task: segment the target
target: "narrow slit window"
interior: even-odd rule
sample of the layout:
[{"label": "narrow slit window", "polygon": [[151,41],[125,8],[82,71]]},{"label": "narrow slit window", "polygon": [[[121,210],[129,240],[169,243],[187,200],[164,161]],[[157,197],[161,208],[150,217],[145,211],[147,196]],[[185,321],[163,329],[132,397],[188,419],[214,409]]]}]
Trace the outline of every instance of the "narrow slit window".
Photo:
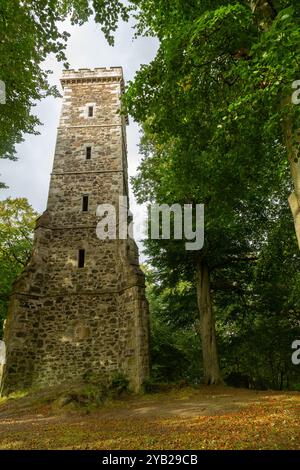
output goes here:
[{"label": "narrow slit window", "polygon": [[82,200],[82,210],[83,212],[87,212],[88,210],[89,200],[89,196],[87,195],[83,195]]},{"label": "narrow slit window", "polygon": [[80,249],[78,255],[78,266],[79,268],[83,268],[85,265],[85,251],[84,249]]},{"label": "narrow slit window", "polygon": [[87,146],[89,147],[86,147],[86,160],[90,160],[91,158],[92,153],[92,149],[91,146]]},{"label": "narrow slit window", "polygon": [[94,107],[92,106],[88,106],[88,117],[93,117],[94,115]]}]

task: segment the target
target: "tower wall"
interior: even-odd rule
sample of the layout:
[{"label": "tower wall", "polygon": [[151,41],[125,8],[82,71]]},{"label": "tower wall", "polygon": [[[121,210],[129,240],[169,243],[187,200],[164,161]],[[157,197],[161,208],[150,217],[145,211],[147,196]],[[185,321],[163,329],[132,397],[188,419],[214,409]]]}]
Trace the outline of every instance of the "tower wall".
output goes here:
[{"label": "tower wall", "polygon": [[[1,383],[2,394],[6,394],[24,388],[57,385],[92,379],[109,381],[115,373],[122,372],[128,377],[132,389],[139,390],[148,373],[148,306],[145,296],[144,277],[139,267],[137,248],[133,240],[99,240],[96,234],[97,219],[96,210],[98,205],[107,203],[115,205],[118,225],[119,197],[128,195],[126,136],[126,119],[119,114],[120,98],[123,91],[123,77],[121,67],[107,69],[65,71],[62,80],[64,96],[48,199],[47,209],[37,223],[33,253],[27,267],[14,285],[4,337],[7,348],[7,356]],[[84,268],[78,265],[79,250],[85,250]],[[82,196],[88,196],[88,211],[82,212]],[[91,147],[91,156],[87,158],[87,147]],[[91,106],[93,115],[89,116]]]}]

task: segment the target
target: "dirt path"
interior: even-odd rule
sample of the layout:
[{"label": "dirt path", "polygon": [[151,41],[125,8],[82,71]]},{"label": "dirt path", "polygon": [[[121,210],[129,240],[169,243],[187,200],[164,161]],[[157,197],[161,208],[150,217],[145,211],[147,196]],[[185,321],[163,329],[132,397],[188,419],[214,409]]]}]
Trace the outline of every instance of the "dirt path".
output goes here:
[{"label": "dirt path", "polygon": [[136,397],[127,397],[122,400],[108,403],[100,408],[93,410],[71,406],[57,408],[40,397],[26,397],[16,400],[8,400],[0,405],[0,448],[11,449],[23,448],[28,449],[87,448],[98,449],[181,449],[217,449],[262,448],[271,449],[300,448],[299,420],[300,416],[300,393],[259,392],[226,388],[209,388],[203,387],[199,389],[186,389]]}]

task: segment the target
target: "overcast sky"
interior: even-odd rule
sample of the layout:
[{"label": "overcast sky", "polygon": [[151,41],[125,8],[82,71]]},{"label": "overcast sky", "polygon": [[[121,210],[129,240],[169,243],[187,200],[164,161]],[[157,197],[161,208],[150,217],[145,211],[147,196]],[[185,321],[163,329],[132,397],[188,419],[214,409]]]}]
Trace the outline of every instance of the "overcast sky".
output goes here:
[{"label": "overcast sky", "polygon": [[[37,104],[34,111],[44,125],[39,127],[40,135],[35,136],[26,135],[24,142],[17,146],[18,156],[17,162],[0,159],[0,165],[1,181],[5,182],[9,188],[1,191],[0,198],[4,199],[8,197],[26,197],[34,208],[39,212],[43,212],[46,207],[49,183],[54,154],[57,129],[61,104],[61,99],[48,98]],[[71,68],[92,68],[106,66],[123,66],[126,81],[133,79],[135,72],[139,69],[140,65],[148,63],[154,58],[157,48],[157,41],[151,38],[132,39],[133,31],[129,24],[121,24],[117,33],[114,47],[108,46],[99,27],[91,20],[88,24],[81,26],[72,26],[66,22],[63,28],[71,34],[69,40],[66,54]],[[135,174],[140,158],[138,151],[139,135],[138,126],[131,121],[127,129],[129,174],[131,176]],[[54,58],[50,57],[45,64],[45,68],[52,70],[53,74],[50,79],[51,84],[56,84],[61,89],[59,80],[61,75],[62,65],[57,63]],[[144,210],[136,205],[131,194],[131,206],[137,227],[143,216]],[[140,228],[135,235],[140,236]]]}]

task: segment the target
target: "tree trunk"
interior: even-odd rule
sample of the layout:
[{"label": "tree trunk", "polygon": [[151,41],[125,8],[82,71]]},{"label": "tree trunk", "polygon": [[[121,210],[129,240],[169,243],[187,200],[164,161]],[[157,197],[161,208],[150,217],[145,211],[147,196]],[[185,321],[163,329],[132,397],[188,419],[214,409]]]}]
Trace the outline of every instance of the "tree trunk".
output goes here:
[{"label": "tree trunk", "polygon": [[298,151],[295,147],[293,142],[295,137],[292,128],[292,123],[287,121],[284,124],[285,137],[287,150],[294,190],[289,197],[289,203],[292,213],[294,220],[295,230],[298,242],[299,247],[300,249],[300,161]]},{"label": "tree trunk", "polygon": [[202,260],[197,265],[197,297],[200,316],[200,332],[202,347],[204,378],[204,383],[207,385],[222,383],[222,379],[219,366],[217,347],[216,341],[215,324],[210,294],[210,277],[208,267]]}]

